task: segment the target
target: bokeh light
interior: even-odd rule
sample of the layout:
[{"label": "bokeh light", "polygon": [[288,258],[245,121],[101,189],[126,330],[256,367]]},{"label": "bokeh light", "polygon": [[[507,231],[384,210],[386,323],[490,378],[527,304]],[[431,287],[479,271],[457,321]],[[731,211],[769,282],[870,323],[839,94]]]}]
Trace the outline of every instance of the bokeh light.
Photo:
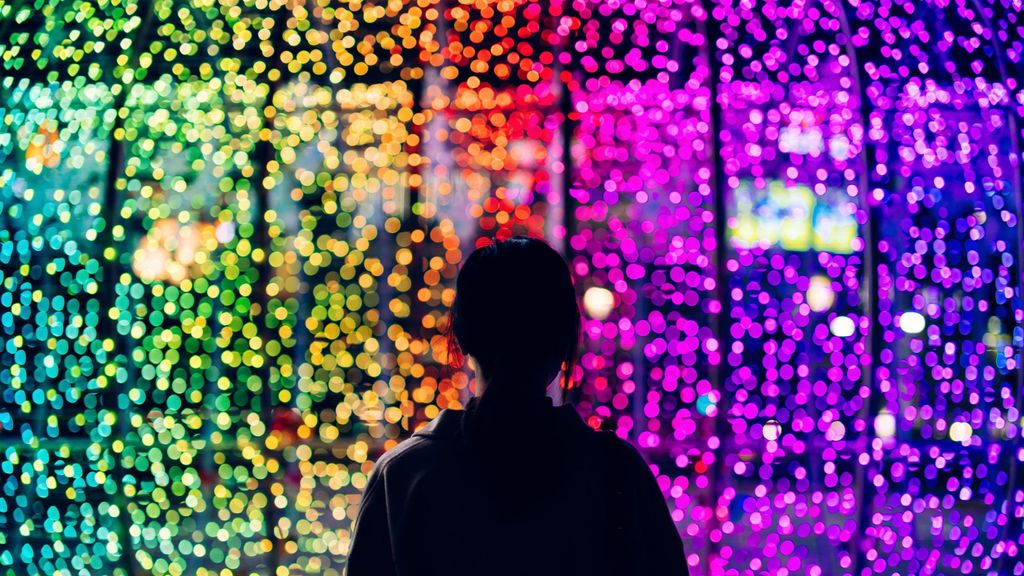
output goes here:
[{"label": "bokeh light", "polygon": [[589,425],[611,427],[649,460],[686,545],[693,574],[1024,574],[1024,413],[1021,192],[1024,121],[1024,6],[1012,0],[865,0],[841,2],[646,0],[359,0],[59,1],[0,3],[0,574],[341,575],[361,492],[377,458],[445,408],[461,408],[472,390],[471,373],[449,367],[445,334],[459,261],[483,241],[520,234],[546,238],[567,256],[585,312],[577,408]]},{"label": "bokeh light", "polygon": [[588,316],[596,320],[605,320],[609,316],[615,305],[614,295],[609,289],[598,287],[590,287],[584,292],[582,301],[584,310]]}]

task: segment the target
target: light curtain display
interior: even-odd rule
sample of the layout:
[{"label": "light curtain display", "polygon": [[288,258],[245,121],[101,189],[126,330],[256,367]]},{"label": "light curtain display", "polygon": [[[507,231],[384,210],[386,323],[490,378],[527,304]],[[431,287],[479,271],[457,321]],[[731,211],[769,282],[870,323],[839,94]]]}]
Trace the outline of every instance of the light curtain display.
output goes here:
[{"label": "light curtain display", "polygon": [[[470,396],[471,374],[447,366],[446,321],[459,262],[483,239],[522,234],[545,238],[567,256],[585,312],[578,409],[589,424],[612,426],[652,463],[697,574],[1021,574],[1024,515],[1021,252],[1024,7],[1012,0],[792,2],[667,0],[115,1],[5,0],[0,12],[0,575],[338,575],[343,569],[359,498],[376,458],[447,407],[460,408]],[[543,474],[524,460],[521,474]]]}]

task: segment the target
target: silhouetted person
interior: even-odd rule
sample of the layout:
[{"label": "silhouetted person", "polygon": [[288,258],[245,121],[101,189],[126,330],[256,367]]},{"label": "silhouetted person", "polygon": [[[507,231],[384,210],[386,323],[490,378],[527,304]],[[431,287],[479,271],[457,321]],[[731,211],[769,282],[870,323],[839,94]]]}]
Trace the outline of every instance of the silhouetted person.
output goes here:
[{"label": "silhouetted person", "polygon": [[[569,271],[562,257],[542,241],[518,237],[475,250],[465,262],[458,277],[451,318],[455,342],[476,373],[476,394],[463,410],[444,409],[431,423],[382,456],[370,477],[363,496],[348,564],[348,576],[568,576],[682,576],[688,574],[682,543],[654,477],[636,449],[613,434],[588,428],[564,396],[575,361],[580,329],[580,313]],[[562,370],[562,404],[554,407],[545,390]]]}]

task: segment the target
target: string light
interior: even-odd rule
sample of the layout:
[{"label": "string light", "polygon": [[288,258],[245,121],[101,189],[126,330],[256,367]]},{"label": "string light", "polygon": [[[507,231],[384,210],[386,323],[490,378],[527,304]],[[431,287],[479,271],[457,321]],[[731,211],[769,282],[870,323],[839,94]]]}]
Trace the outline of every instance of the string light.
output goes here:
[{"label": "string light", "polygon": [[[697,574],[796,573],[807,574],[1020,573],[1021,483],[1004,472],[1020,465],[1020,357],[1019,168],[1021,7],[1004,1],[823,3],[787,10],[766,2],[516,1],[358,3],[251,1],[137,3],[102,0],[85,9],[77,3],[17,3],[0,9],[0,522],[0,570],[20,574],[341,574],[359,498],[377,458],[445,408],[461,408],[471,389],[471,373],[447,367],[447,315],[459,263],[479,242],[521,234],[546,238],[565,252],[586,313],[577,381],[584,383],[578,409],[591,425],[603,423],[635,443],[653,464]],[[942,529],[919,530],[921,509]]]}]

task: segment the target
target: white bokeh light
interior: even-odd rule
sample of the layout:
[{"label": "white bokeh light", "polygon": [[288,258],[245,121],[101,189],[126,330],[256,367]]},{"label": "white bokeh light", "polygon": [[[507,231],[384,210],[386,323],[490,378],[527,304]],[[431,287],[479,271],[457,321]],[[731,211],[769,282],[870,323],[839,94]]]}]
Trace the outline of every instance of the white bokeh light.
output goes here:
[{"label": "white bokeh light", "polygon": [[835,336],[840,337],[848,337],[854,334],[855,330],[855,324],[853,320],[847,316],[838,316],[832,320],[829,325],[830,332]]},{"label": "white bokeh light", "polygon": [[814,312],[822,312],[831,308],[835,300],[835,293],[832,288],[832,281],[825,276],[817,275],[810,278],[809,285],[806,294],[806,299],[809,306]]},{"label": "white bokeh light", "polygon": [[920,313],[914,312],[906,312],[899,316],[899,327],[904,333],[911,334],[916,334],[922,332],[925,327],[925,319]]},{"label": "white bokeh light", "polygon": [[605,320],[609,315],[614,306],[615,299],[613,293],[606,288],[598,287],[590,287],[585,292],[583,298],[583,304],[587,315],[596,320]]}]

